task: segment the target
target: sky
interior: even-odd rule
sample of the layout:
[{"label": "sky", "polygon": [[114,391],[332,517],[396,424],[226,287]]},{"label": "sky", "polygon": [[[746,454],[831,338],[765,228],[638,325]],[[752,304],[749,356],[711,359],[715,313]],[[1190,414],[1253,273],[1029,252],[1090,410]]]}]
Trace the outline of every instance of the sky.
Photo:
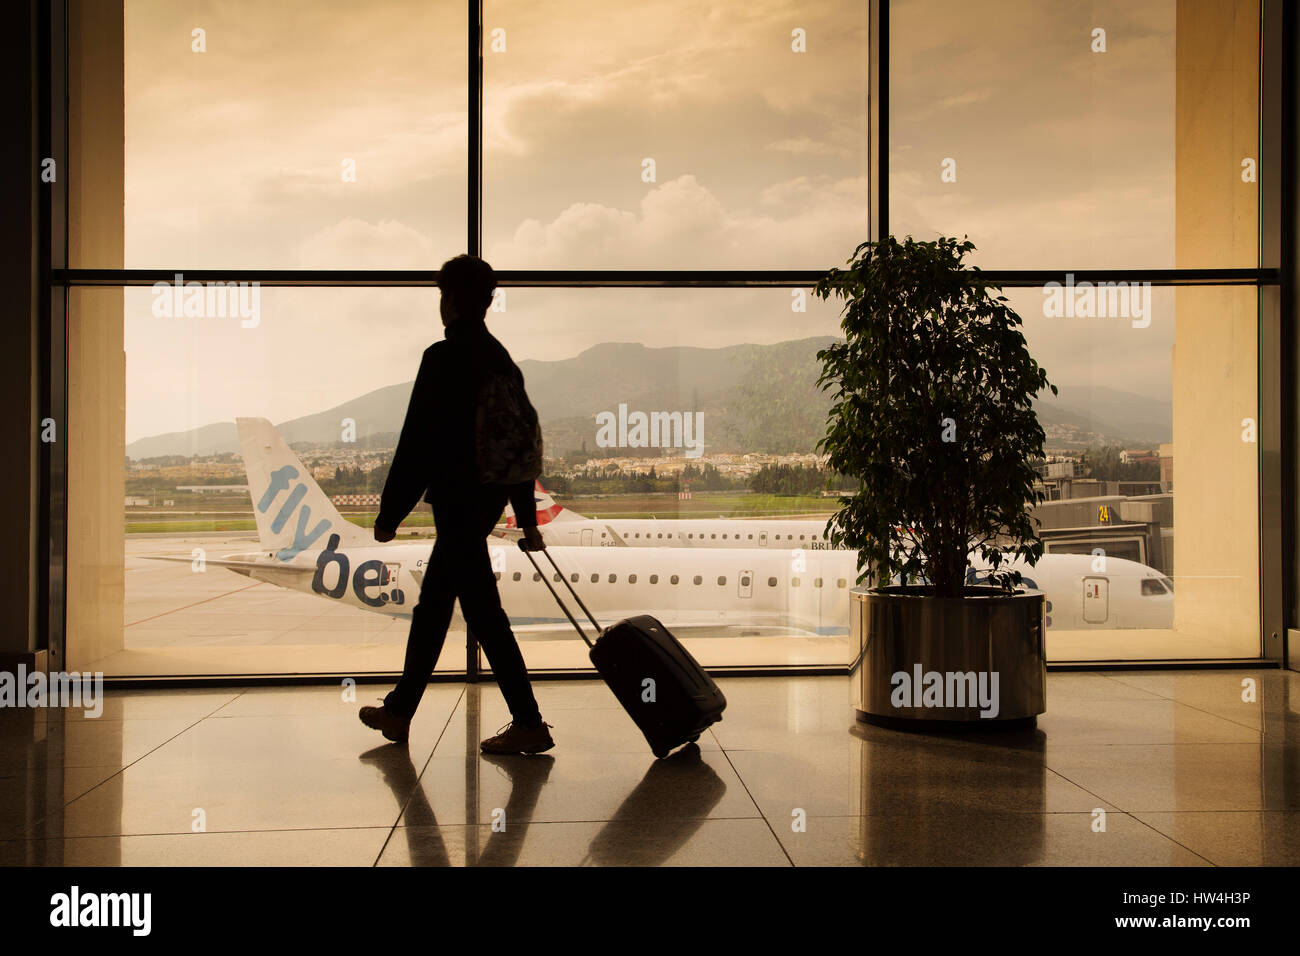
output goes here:
[{"label": "sky", "polygon": [[[497,268],[826,268],[843,263],[866,236],[866,5],[862,0],[596,3],[485,2],[484,255]],[[126,267],[433,269],[465,248],[466,69],[464,4],[385,0],[368,3],[126,0]],[[1142,3],[1004,4],[993,18],[977,3],[910,0],[894,4],[891,149],[891,226],[898,235],[970,234],[985,268],[1173,266],[1173,0]],[[283,422],[414,376],[421,350],[440,335],[436,289],[262,289],[256,328],[228,318],[156,317],[151,289],[129,289],[126,296],[127,441],[252,414]],[[511,290],[489,324],[517,359],[560,359],[606,341],[703,346],[773,342],[837,332],[839,305],[809,299],[806,313],[791,312],[790,290]],[[1147,329],[1116,319],[1047,319],[1034,290],[1014,293],[1032,350],[1055,382],[1106,385],[1168,400],[1174,297],[1155,291],[1155,317]],[[1090,51],[1095,27],[1106,29],[1107,52]]]}]

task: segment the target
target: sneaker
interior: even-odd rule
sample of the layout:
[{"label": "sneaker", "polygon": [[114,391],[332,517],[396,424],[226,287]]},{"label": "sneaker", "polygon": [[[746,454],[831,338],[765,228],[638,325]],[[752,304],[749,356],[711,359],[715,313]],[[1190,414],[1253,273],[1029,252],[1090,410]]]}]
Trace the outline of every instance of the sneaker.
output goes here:
[{"label": "sneaker", "polygon": [[536,754],[550,749],[555,745],[548,729],[552,726],[543,721],[537,728],[527,728],[513,722],[500,730],[497,735],[481,742],[481,752],[488,754]]},{"label": "sneaker", "polygon": [[363,706],[359,712],[359,717],[362,723],[371,728],[381,731],[384,737],[389,740],[398,743],[407,741],[409,735],[410,719],[400,717],[387,710],[385,706]]}]

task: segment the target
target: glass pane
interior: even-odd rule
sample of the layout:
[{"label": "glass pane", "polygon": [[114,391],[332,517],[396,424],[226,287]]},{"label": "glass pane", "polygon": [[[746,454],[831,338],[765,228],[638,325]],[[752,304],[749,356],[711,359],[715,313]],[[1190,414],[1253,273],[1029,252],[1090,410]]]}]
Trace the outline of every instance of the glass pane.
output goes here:
[{"label": "glass pane", "polygon": [[738,0],[701,6],[682,0],[645,5],[604,4],[595,18],[589,5],[528,0],[490,0],[485,4],[484,105],[484,233],[487,258],[500,268],[819,268],[837,264],[866,236],[866,8],[863,2],[753,4]]},{"label": "glass pane", "polygon": [[[847,659],[847,590],[853,576],[842,568],[847,557],[824,550],[819,535],[832,508],[813,447],[824,426],[824,402],[816,386],[815,353],[838,329],[836,308],[799,290],[677,289],[509,289],[504,311],[489,322],[518,359],[543,425],[548,457],[538,496],[539,519],[552,556],[602,624],[640,613],[658,617],[707,666],[739,665],[840,664]],[[531,668],[589,668],[586,651],[525,558],[505,541],[498,552],[509,579],[501,591]]]},{"label": "glass pane", "polygon": [[1252,288],[1134,288],[1009,290],[1006,295],[1023,318],[1029,348],[1060,392],[1038,403],[1049,457],[1042,467],[1045,490],[1053,500],[1035,509],[1049,554],[1028,574],[1049,596],[1048,660],[1135,660],[1256,657],[1260,652],[1258,584],[1257,294]]},{"label": "glass pane", "polygon": [[978,263],[986,268],[1146,268],[1253,267],[1257,264],[1258,18],[1233,14],[1232,4],[1189,17],[1174,0],[1061,4],[1016,0],[996,6],[957,0],[903,0],[891,4],[890,231],[899,236],[969,235],[979,249]]},{"label": "glass pane", "polygon": [[[416,509],[392,546],[378,547],[369,532],[421,350],[441,333],[435,290],[247,290],[242,309],[209,309],[203,316],[167,315],[161,294],[148,288],[76,290],[72,307],[73,349],[71,429],[74,448],[71,504],[76,540],[70,541],[69,645],[110,674],[366,672],[401,670],[410,610],[417,598],[433,527],[427,505]],[[463,625],[451,633],[438,668],[464,670]]]},{"label": "glass pane", "polygon": [[[125,150],[125,266],[129,268],[433,268],[464,246],[466,214],[466,9],[465,4],[405,2],[360,6],[340,0],[296,0],[278,3],[152,0],[126,0],[122,107],[85,113],[73,106],[88,140],[114,134]],[[80,164],[82,189],[109,190],[114,184],[94,168],[101,154]],[[107,253],[74,245],[74,267],[121,267],[123,261],[104,261]],[[73,49],[88,72],[98,61]],[[97,205],[86,198],[86,216],[94,218]],[[74,220],[81,199],[74,188]]]}]

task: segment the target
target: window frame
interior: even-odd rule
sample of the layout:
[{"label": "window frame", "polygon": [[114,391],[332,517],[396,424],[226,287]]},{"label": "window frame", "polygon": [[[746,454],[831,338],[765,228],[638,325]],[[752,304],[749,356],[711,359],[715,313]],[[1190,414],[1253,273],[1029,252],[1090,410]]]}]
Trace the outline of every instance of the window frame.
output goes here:
[{"label": "window frame", "polygon": [[[984,277],[1007,288],[1033,288],[1064,281],[1068,271],[1076,282],[1146,282],[1161,286],[1253,286],[1258,298],[1259,536],[1261,659],[1286,663],[1286,627],[1294,623],[1299,564],[1295,561],[1297,510],[1286,493],[1297,489],[1295,375],[1299,358],[1296,337],[1295,187],[1284,171],[1298,169],[1295,112],[1283,109],[1296,75],[1283,56],[1295,45],[1296,18],[1284,16],[1284,0],[1260,0],[1260,108],[1259,259],[1257,268],[1025,270],[982,269]],[[203,282],[243,280],[269,287],[421,288],[437,286],[437,270],[68,269],[69,191],[66,175],[41,192],[34,241],[39,254],[38,285],[41,326],[37,352],[41,415],[65,422],[68,405],[68,296],[71,288],[150,286],[183,270],[188,279]],[[50,652],[50,667],[62,667],[66,642],[67,499],[68,449],[63,441],[38,447],[39,533],[37,646]],[[814,270],[548,270],[498,270],[499,286],[510,288],[811,288],[824,273]],[[877,240],[889,232],[889,143],[889,0],[868,0],[867,238]],[[54,158],[59,170],[68,170],[69,15],[66,0],[39,6],[34,53],[42,83],[35,109],[40,155]],[[466,252],[482,255],[483,169],[483,0],[467,0],[468,140]],[[465,676],[473,682],[480,672],[477,642],[470,635]],[[1290,651],[1293,662],[1300,651],[1300,639]]]}]

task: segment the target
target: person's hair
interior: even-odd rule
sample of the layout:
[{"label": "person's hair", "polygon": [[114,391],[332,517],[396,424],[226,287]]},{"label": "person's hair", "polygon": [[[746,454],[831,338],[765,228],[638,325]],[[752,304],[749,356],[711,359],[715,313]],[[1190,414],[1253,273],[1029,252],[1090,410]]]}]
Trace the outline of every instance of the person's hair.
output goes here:
[{"label": "person's hair", "polygon": [[442,294],[450,296],[460,318],[483,318],[490,306],[497,283],[494,271],[490,265],[480,258],[463,254],[446,261],[439,270],[437,284]]}]

